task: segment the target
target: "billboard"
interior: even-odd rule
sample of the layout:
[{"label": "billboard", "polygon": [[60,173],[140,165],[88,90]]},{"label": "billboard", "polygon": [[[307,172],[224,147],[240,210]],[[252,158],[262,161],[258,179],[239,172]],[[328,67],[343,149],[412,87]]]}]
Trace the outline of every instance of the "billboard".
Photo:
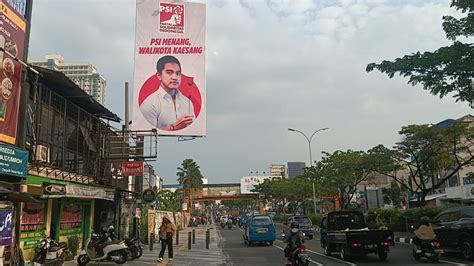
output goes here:
[{"label": "billboard", "polygon": [[144,166],[143,161],[133,161],[131,162],[122,162],[122,176],[143,176],[143,172]]},{"label": "billboard", "polygon": [[18,120],[18,112],[20,95],[21,71],[21,65],[12,58],[14,57],[22,59],[24,51],[24,47],[26,26],[26,20],[21,16],[4,0],[0,0],[0,47],[13,56],[9,56],[4,52],[0,52],[0,101],[0,141],[15,145]]},{"label": "billboard", "polygon": [[206,136],[206,87],[205,64],[206,20],[206,4],[183,2],[175,3],[161,2],[157,0],[137,0],[136,11],[136,32],[132,119],[131,130],[147,130],[156,129],[159,135],[170,136]]},{"label": "billboard", "polygon": [[241,194],[256,194],[256,192],[255,192],[250,191],[257,185],[264,182],[265,179],[271,179],[275,177],[276,178],[280,178],[282,177],[270,176],[247,176],[242,178],[241,177],[240,186]]},{"label": "billboard", "polygon": [[26,177],[28,170],[28,151],[19,149],[10,145],[0,144],[0,174],[9,175],[20,177]]}]

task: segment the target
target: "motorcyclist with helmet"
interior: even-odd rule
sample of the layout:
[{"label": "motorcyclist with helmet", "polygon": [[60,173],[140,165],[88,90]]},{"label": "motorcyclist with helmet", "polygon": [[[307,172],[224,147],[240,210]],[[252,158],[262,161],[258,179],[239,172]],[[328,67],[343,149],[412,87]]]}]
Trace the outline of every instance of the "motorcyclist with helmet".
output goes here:
[{"label": "motorcyclist with helmet", "polygon": [[415,250],[417,253],[421,253],[421,249],[420,247],[422,242],[424,241],[428,241],[436,239],[436,235],[433,227],[430,222],[431,221],[429,217],[425,216],[424,216],[420,218],[420,222],[421,224],[419,228],[415,231],[414,230],[415,236],[412,241],[414,245]]},{"label": "motorcyclist with helmet", "polygon": [[297,223],[293,222],[290,224],[290,228],[285,231],[285,242],[287,243],[287,247],[284,249],[285,255],[288,261],[287,264],[292,264],[292,251],[300,247],[304,244],[305,240],[302,231],[299,230],[299,226]]}]

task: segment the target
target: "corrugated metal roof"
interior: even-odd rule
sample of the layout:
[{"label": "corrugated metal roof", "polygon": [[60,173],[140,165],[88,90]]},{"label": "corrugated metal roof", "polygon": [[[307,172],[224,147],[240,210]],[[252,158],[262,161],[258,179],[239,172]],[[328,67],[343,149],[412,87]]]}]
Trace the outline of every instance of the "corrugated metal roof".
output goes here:
[{"label": "corrugated metal roof", "polygon": [[39,81],[44,84],[50,89],[61,96],[65,98],[69,101],[93,115],[102,118],[116,122],[120,122],[121,120],[117,115],[113,113],[94,99],[84,91],[78,86],[70,79],[61,72],[55,71],[50,69],[34,66],[35,69],[40,72]]}]

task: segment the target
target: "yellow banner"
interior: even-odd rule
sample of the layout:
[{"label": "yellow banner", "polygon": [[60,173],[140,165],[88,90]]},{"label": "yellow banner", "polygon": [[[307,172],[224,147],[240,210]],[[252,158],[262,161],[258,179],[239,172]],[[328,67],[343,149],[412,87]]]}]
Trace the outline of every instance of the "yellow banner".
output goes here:
[{"label": "yellow banner", "polygon": [[5,15],[8,19],[12,22],[24,32],[26,31],[26,22],[23,18],[19,16],[5,3],[2,1],[0,4],[0,8],[1,14]]}]

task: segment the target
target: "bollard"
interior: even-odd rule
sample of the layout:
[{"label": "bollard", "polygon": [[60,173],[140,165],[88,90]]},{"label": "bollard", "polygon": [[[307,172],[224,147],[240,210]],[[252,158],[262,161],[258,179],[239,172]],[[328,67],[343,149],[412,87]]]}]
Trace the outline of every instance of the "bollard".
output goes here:
[{"label": "bollard", "polygon": [[195,229],[193,229],[192,232],[192,244],[195,244]]},{"label": "bollard", "polygon": [[177,230],[176,233],[176,245],[180,244],[179,243],[179,230]]},{"label": "bollard", "polygon": [[206,231],[206,241],[205,239],[206,243],[206,249],[209,249],[210,236],[210,232],[208,228]]},{"label": "bollard", "polygon": [[152,233],[150,234],[149,245],[149,250],[152,251],[153,251],[154,237],[154,233]]},{"label": "bollard", "polygon": [[188,250],[191,249],[191,232],[188,232]]}]

